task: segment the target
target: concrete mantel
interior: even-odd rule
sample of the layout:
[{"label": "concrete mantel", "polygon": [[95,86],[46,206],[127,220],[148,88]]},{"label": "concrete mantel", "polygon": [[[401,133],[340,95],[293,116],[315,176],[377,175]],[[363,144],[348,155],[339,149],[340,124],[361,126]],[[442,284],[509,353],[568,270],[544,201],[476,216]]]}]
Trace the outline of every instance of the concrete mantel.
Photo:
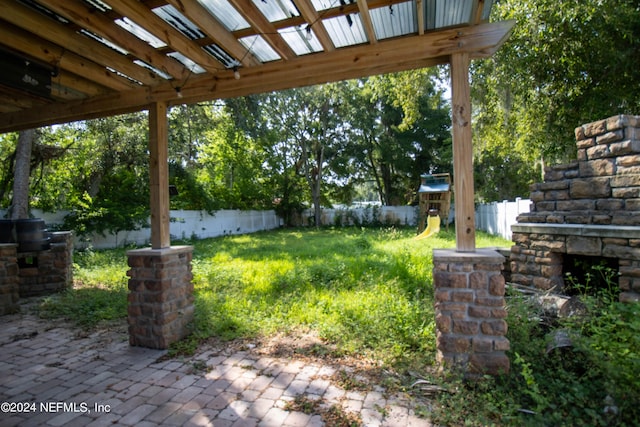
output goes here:
[{"label": "concrete mantel", "polygon": [[502,263],[505,261],[505,257],[498,252],[495,248],[479,248],[472,252],[461,252],[454,249],[433,249],[433,258],[441,262],[449,263],[456,262],[462,263],[469,262],[475,263],[479,262],[484,263]]},{"label": "concrete mantel", "polygon": [[597,225],[587,224],[571,224],[527,223],[512,224],[512,232],[521,233],[559,235],[609,238],[618,238],[622,236],[625,238],[640,239],[640,226]]},{"label": "concrete mantel", "polygon": [[186,245],[182,246],[173,246],[166,248],[156,249],[150,248],[134,249],[127,252],[128,256],[156,256],[174,255],[184,253],[189,253],[193,252],[193,246]]}]

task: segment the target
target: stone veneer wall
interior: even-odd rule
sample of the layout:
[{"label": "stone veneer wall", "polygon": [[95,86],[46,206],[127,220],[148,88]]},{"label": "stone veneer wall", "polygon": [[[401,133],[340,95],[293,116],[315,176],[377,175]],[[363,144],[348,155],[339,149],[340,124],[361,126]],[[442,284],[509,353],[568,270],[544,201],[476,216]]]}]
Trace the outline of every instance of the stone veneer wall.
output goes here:
[{"label": "stone veneer wall", "polygon": [[192,322],[194,313],[194,303],[191,266],[193,246],[177,246],[164,249],[145,249],[128,251],[129,278],[128,315],[130,345],[137,346],[165,349],[171,344],[185,337],[189,332],[188,326]]},{"label": "stone veneer wall", "polygon": [[509,372],[510,362],[505,353],[511,346],[506,336],[507,330],[505,302],[505,280],[501,273],[505,258],[495,250],[487,249],[479,249],[472,253],[457,252],[452,250],[437,250],[433,252],[437,351],[437,358],[440,365],[445,368],[460,369],[469,377],[485,374],[495,375]]},{"label": "stone veneer wall", "polygon": [[18,266],[18,280],[20,297],[27,297],[45,295],[65,290],[72,286],[73,242],[73,232],[67,231],[50,233],[51,240],[50,249],[36,252],[17,252]]},{"label": "stone veneer wall", "polygon": [[577,162],[546,168],[544,182],[531,185],[531,212],[518,216],[518,223],[512,227],[514,244],[511,255],[512,281],[545,289],[563,286],[562,267],[562,254],[572,254],[615,258],[619,260],[620,274],[619,283],[622,291],[621,300],[635,301],[640,299],[640,116],[620,115],[584,125],[576,128]]},{"label": "stone veneer wall", "polygon": [[18,273],[17,252],[17,244],[6,243],[8,244],[0,244],[0,315],[10,314],[19,311],[18,301],[19,299]]}]

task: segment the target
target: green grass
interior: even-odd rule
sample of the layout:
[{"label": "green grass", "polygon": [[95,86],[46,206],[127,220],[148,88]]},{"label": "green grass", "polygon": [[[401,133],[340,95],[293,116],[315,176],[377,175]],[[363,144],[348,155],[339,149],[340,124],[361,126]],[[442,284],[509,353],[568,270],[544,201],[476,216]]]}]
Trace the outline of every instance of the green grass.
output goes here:
[{"label": "green grass", "polygon": [[[451,247],[454,243],[454,234],[443,232],[437,239],[416,241],[414,229],[341,229],[285,230],[195,242],[193,269],[196,298],[195,334],[200,337],[216,336],[228,339],[290,332],[294,330],[312,330],[337,347],[339,352],[365,354],[390,361],[410,357],[433,357],[435,344],[433,305],[433,288],[431,284],[432,252],[433,247]],[[478,241],[487,245],[505,243],[497,239],[484,236]]]},{"label": "green grass", "polygon": [[72,321],[79,326],[87,328],[94,327],[102,322],[121,319],[127,316],[127,295],[128,291],[126,274],[127,268],[126,254],[124,249],[104,251],[83,251],[74,253],[74,286],[71,290],[44,298],[39,308],[40,316],[46,318],[64,317]]}]

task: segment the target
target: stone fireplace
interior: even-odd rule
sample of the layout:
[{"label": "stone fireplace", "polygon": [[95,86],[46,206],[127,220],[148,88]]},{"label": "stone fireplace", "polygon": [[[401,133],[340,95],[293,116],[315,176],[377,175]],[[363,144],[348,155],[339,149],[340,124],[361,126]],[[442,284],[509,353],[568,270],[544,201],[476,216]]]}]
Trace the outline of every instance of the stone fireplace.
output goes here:
[{"label": "stone fireplace", "polygon": [[578,127],[575,132],[577,148],[577,162],[550,167],[545,170],[544,182],[531,185],[531,197],[532,203],[530,212],[519,216],[512,230],[514,245],[511,249],[511,281],[545,290],[553,288],[561,292],[565,287],[565,263],[568,257],[583,256],[586,261],[604,258],[611,265],[616,265],[619,273],[618,282],[621,302],[640,302],[640,116],[619,115]]}]

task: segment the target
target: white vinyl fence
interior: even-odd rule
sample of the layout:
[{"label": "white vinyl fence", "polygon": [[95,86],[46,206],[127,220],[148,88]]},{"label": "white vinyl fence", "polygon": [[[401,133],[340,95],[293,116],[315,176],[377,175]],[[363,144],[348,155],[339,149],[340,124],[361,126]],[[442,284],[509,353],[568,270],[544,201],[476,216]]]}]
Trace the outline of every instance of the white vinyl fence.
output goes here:
[{"label": "white vinyl fence", "polygon": [[[279,228],[284,223],[273,210],[260,211],[218,210],[211,215],[204,211],[170,210],[170,234],[172,239],[207,238],[225,235],[244,234]],[[322,225],[363,225],[380,224],[413,226],[417,224],[417,208],[409,206],[385,207],[373,206],[359,208],[339,209],[322,209]],[[140,230],[122,231],[116,234],[103,236],[99,234],[87,236],[75,236],[74,246],[79,249],[91,248],[103,249],[133,245],[141,246],[150,244],[150,228],[144,228]],[[31,217],[44,219],[46,227],[53,228],[62,223],[68,212],[62,211],[47,213],[34,208],[31,212]],[[306,210],[300,217],[301,225],[309,225],[314,210]],[[6,211],[0,210],[0,218],[6,215]]]},{"label": "white vinyl fence", "polygon": [[[368,205],[361,207],[338,208],[332,209],[322,209],[320,222],[322,226],[378,225],[399,226],[417,226],[418,216],[418,208],[415,206],[390,206]],[[300,221],[303,226],[313,225],[314,221],[314,209],[306,209],[301,216]]]},{"label": "white vinyl fence", "polygon": [[[255,211],[221,210],[211,215],[204,211],[170,210],[170,234],[172,239],[204,238],[235,234],[243,234],[272,229],[282,226],[282,221],[274,211]],[[131,244],[140,246],[150,244],[150,228],[144,228],[140,230],[118,232],[117,235],[105,235],[95,234],[83,237],[75,236],[74,247],[81,249],[89,247],[100,249],[119,247]],[[68,212],[63,211],[48,213],[35,209],[31,211],[31,216],[44,219],[47,226],[51,227],[61,223]],[[0,217],[4,217],[5,212],[0,210]]]},{"label": "white vinyl fence", "polygon": [[476,227],[479,230],[485,231],[491,234],[499,235],[511,241],[511,226],[517,222],[516,219],[519,214],[529,212],[530,208],[531,200],[527,199],[516,198],[514,202],[505,200],[501,202],[495,202],[487,204],[477,204],[475,213]]},{"label": "white vinyl fence", "polygon": [[[170,215],[170,233],[172,239],[206,238],[225,235],[244,234],[279,228],[283,225],[282,219],[278,217],[274,211],[254,211],[220,210],[211,215],[204,211],[171,210]],[[418,226],[418,208],[414,206],[367,206],[352,208],[322,209],[321,225],[345,226],[350,225],[380,225]],[[476,209],[476,225],[477,229],[500,235],[507,239],[511,239],[511,225],[516,223],[516,218],[520,213],[529,211],[530,201],[518,198],[513,202],[507,201],[478,205]],[[140,246],[150,244],[150,228],[144,228],[136,231],[123,231],[113,235],[104,236],[97,234],[82,237],[75,236],[75,248],[82,249],[90,247],[100,249],[119,247],[132,244]],[[31,213],[31,217],[44,219],[47,226],[52,228],[61,223],[68,212],[63,211],[48,213],[35,209]],[[300,220],[302,226],[313,225],[313,209],[308,209],[302,213]],[[454,206],[452,206],[449,222],[454,219]],[[6,212],[0,209],[0,218],[5,217]]]}]

